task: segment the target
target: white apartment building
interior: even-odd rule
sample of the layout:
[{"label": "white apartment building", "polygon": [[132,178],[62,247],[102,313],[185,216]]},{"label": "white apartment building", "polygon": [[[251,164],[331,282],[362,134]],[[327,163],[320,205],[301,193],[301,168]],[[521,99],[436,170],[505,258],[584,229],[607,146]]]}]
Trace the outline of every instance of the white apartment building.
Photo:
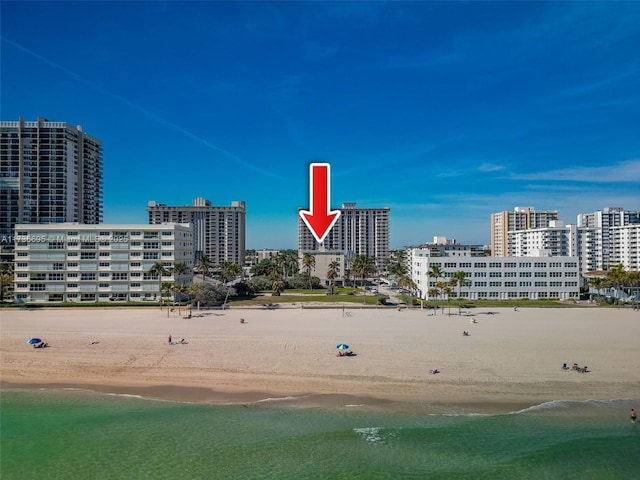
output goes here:
[{"label": "white apartment building", "polygon": [[512,231],[508,233],[508,256],[515,257],[538,256],[575,256],[579,258],[580,269],[582,273],[595,270],[597,266],[597,255],[594,247],[598,241],[598,230],[590,228],[579,228],[575,225],[565,225],[561,220],[549,221],[549,227],[533,229]]},{"label": "white apartment building", "polygon": [[505,211],[491,214],[491,252],[494,257],[504,257],[509,255],[508,250],[508,235],[510,231],[533,229],[537,228],[548,227],[550,222],[558,219],[558,211],[535,211],[533,207],[515,207],[513,211]]},{"label": "white apartment building", "polygon": [[169,206],[152,201],[148,201],[149,224],[158,224],[170,222],[179,223],[191,223],[194,229],[195,261],[204,253],[214,266],[220,265],[224,260],[243,266],[245,261],[246,243],[246,209],[244,201],[233,201],[230,206],[214,206],[209,200],[199,197],[194,199],[193,206]]},{"label": "white apartment building", "polygon": [[298,251],[312,253],[323,249],[327,251],[339,251],[348,256],[366,255],[375,258],[380,269],[389,255],[390,221],[390,208],[356,208],[356,203],[343,203],[340,217],[321,245],[317,242],[298,214]]},{"label": "white apartment building", "polygon": [[13,257],[14,224],[74,222],[98,225],[102,219],[103,169],[102,141],[84,132],[81,126],[74,126],[64,122],[52,122],[39,117],[36,121],[25,121],[22,117],[17,121],[0,121],[0,245],[0,260],[11,261]]},{"label": "white apartment building", "polygon": [[[161,283],[168,282],[190,285],[193,275],[193,231],[191,225],[171,223],[158,225],[103,224],[97,225],[86,225],[74,223],[45,224],[16,224],[15,248],[14,295],[17,303],[43,302],[153,301],[159,299]],[[157,261],[161,261],[169,270],[178,262],[184,262],[189,268],[187,274],[177,277],[172,273],[159,279],[148,272]]]},{"label": "white apartment building", "polygon": [[609,231],[612,244],[612,248],[610,254],[610,265],[622,264],[627,271],[640,271],[640,224],[634,224],[632,225],[626,225],[610,227]]},{"label": "white apartment building", "polygon": [[640,211],[633,211],[625,210],[620,207],[607,207],[600,211],[589,213],[585,213],[577,215],[577,227],[595,229],[597,232],[597,243],[595,244],[596,266],[595,270],[602,270],[610,266],[621,262],[615,260],[616,251],[620,252],[620,249],[625,247],[615,244],[617,237],[613,230],[614,227],[640,224]]},{"label": "white apartment building", "polygon": [[[423,299],[430,299],[429,290],[435,287],[437,281],[448,282],[455,271],[465,271],[467,278],[466,285],[460,289],[461,296],[470,300],[483,299],[505,300],[526,298],[533,299],[557,298],[563,300],[579,297],[580,272],[577,257],[562,256],[558,257],[490,257],[473,255],[471,249],[461,248],[450,252],[446,251],[433,255],[431,248],[416,248],[411,250],[411,277],[418,287],[418,296]],[[437,279],[428,276],[433,265],[438,266],[443,273],[442,277]],[[453,291],[452,297],[457,296],[458,288]]]}]

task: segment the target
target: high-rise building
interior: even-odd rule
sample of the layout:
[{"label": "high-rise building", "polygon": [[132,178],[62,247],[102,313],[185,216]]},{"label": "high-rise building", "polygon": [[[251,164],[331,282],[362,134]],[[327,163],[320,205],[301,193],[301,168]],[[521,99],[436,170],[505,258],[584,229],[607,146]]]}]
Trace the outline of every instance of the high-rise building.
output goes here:
[{"label": "high-rise building", "polygon": [[617,238],[613,228],[617,227],[640,224],[640,211],[626,211],[620,207],[607,207],[600,211],[589,213],[578,214],[577,221],[578,227],[595,229],[598,233],[599,242],[596,246],[597,254],[597,269],[605,269],[610,266],[619,263],[618,258],[614,259],[614,250],[617,248],[615,238]]},{"label": "high-rise building", "polygon": [[330,251],[335,252],[343,252],[348,256],[366,255],[375,258],[380,268],[389,254],[389,240],[390,208],[356,208],[356,203],[343,203],[340,216],[322,244],[318,243],[298,214],[298,252]]},{"label": "high-rise building", "polygon": [[36,121],[25,121],[22,117],[17,121],[0,121],[0,238],[2,245],[3,260],[13,260],[13,237],[15,224],[42,224],[68,222],[76,222],[84,224],[99,224],[102,219],[103,174],[102,169],[102,142],[96,138],[83,132],[82,126],[74,126],[64,122],[52,122],[39,117]]},{"label": "high-rise building", "polygon": [[509,255],[508,250],[508,233],[512,231],[548,227],[550,222],[558,219],[558,211],[535,211],[533,207],[515,207],[513,211],[505,211],[491,214],[491,246],[492,256],[497,257],[504,257]]},{"label": "high-rise building", "polygon": [[149,224],[157,224],[170,222],[177,223],[192,223],[194,230],[195,261],[203,254],[208,256],[211,263],[215,266],[227,261],[243,266],[245,259],[245,235],[246,209],[244,201],[233,201],[230,206],[214,206],[209,200],[199,197],[194,199],[193,206],[169,206],[152,201],[148,201]]}]

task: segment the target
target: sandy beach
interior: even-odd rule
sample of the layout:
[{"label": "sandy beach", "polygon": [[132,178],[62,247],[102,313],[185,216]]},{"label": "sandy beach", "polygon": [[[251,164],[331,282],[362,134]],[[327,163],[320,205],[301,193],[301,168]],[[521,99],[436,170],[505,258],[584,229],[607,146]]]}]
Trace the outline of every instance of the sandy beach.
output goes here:
[{"label": "sandy beach", "polygon": [[[187,320],[175,310],[168,319],[166,309],[108,309],[55,309],[5,310],[0,313],[0,355],[2,388],[85,388],[102,392],[123,393],[161,399],[213,403],[252,402],[268,398],[293,397],[307,399],[307,404],[391,403],[418,404],[422,402],[457,405],[481,406],[486,410],[508,410],[554,400],[640,398],[640,312],[629,310],[589,308],[508,308],[474,309],[459,316],[456,307],[434,315],[428,310],[362,309],[318,309],[314,308],[242,309],[197,311]],[[356,356],[337,358],[335,345],[347,342]],[[561,370],[562,363],[588,365],[588,374]],[[35,336],[44,339],[50,347],[37,350],[25,342]],[[188,344],[169,345],[168,336],[177,341],[184,338]],[[429,374],[436,367],[441,373]]]}]

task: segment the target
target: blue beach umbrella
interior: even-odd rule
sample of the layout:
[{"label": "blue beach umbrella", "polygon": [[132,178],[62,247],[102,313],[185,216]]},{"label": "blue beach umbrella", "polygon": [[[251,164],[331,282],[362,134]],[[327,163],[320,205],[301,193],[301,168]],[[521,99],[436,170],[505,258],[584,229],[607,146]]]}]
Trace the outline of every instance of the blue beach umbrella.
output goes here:
[{"label": "blue beach umbrella", "polygon": [[37,344],[42,342],[43,341],[39,338],[34,338],[36,337],[29,339],[27,342],[28,345],[32,345]]},{"label": "blue beach umbrella", "polygon": [[340,344],[336,345],[336,347],[338,350],[346,350],[350,347],[348,345],[344,344]]}]

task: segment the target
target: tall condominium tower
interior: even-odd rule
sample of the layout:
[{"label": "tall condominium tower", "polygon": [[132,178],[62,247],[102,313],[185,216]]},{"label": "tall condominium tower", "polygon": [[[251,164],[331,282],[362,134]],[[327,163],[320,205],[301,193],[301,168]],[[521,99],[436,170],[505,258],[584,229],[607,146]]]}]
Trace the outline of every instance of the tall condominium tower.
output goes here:
[{"label": "tall condominium tower", "polygon": [[620,263],[617,258],[614,261],[614,249],[618,248],[615,241],[617,234],[613,227],[620,227],[640,224],[640,211],[626,211],[620,207],[607,207],[600,211],[589,213],[577,214],[577,223],[578,227],[595,229],[598,233],[598,243],[595,245],[597,253],[597,269],[604,269],[613,264]]},{"label": "tall condominium tower", "polygon": [[84,133],[81,127],[62,122],[51,122],[40,117],[35,121],[25,121],[22,117],[17,121],[0,121],[0,235],[3,253],[12,255],[14,228],[15,224],[42,224],[68,222],[75,222],[83,224],[99,224],[102,219],[102,194],[103,190],[102,155],[102,142],[96,138]]},{"label": "tall condominium tower", "polygon": [[356,203],[343,203],[340,216],[336,223],[327,236],[322,244],[318,244],[298,214],[298,251],[310,252],[319,250],[340,251],[348,255],[365,255],[375,257],[378,264],[382,265],[382,261],[389,256],[389,234],[390,208],[356,208]]},{"label": "tall condominium tower", "polygon": [[245,226],[246,210],[244,201],[233,201],[230,206],[213,206],[209,200],[199,197],[194,200],[193,206],[169,206],[152,201],[148,201],[149,224],[157,224],[169,222],[176,223],[192,223],[194,230],[194,245],[196,259],[203,254],[207,255],[213,265],[218,265],[225,260],[243,266],[245,258]]},{"label": "tall condominium tower", "polygon": [[513,211],[505,211],[491,214],[491,246],[492,256],[497,257],[504,257],[509,256],[508,249],[508,233],[512,231],[548,227],[550,222],[558,219],[558,211],[535,211],[533,207],[515,207]]}]

